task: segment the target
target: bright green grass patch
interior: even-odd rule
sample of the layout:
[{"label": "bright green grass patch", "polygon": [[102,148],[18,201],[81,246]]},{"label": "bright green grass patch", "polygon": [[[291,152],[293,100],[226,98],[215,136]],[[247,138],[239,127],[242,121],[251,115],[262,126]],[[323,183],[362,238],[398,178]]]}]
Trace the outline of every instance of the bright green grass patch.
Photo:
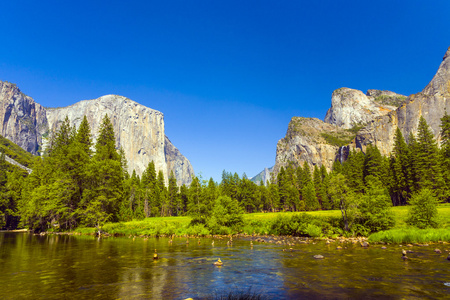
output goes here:
[{"label": "bright green grass patch", "polygon": [[381,231],[373,234],[369,236],[369,241],[372,242],[401,243],[424,243],[429,242],[450,241],[450,228],[440,228],[420,229],[413,227],[406,227],[402,228],[398,228],[385,231]]},{"label": "bright green grass patch", "polygon": [[[192,218],[188,216],[181,216],[179,217],[157,217],[147,218],[143,220],[135,220],[127,222],[111,223],[105,224],[102,229],[110,234],[127,235],[140,236],[138,235],[155,236],[169,236],[173,235],[180,236],[188,235],[191,236],[205,236],[216,233],[211,231],[202,224],[190,225]],[[341,218],[341,214],[340,210],[326,210],[322,211],[296,212],[257,213],[247,214],[243,215],[244,223],[237,228],[230,228],[229,233],[240,233],[264,235],[265,234],[278,234],[274,228],[278,228],[275,223],[303,214],[306,214],[314,218],[313,225],[322,229],[324,236],[334,236],[344,234],[338,223]],[[425,234],[412,227],[409,227],[406,223],[409,207],[406,206],[392,208],[396,224],[394,230],[398,230],[393,233],[389,230],[384,232],[388,236],[379,238],[375,235],[371,235],[372,239],[376,239],[389,241],[399,239],[402,243],[404,238],[396,238],[400,235],[406,235],[407,232],[415,232],[414,235]],[[445,228],[450,227],[450,204],[438,205],[438,212],[441,228]],[[86,228],[79,228],[75,232],[86,233],[95,233],[96,229]],[[428,238],[437,239],[437,237],[424,235],[424,238],[415,238],[418,242]],[[438,237],[445,236],[443,233],[450,229],[442,229],[442,234],[439,230]],[[413,239],[408,236],[407,239]],[[405,232],[401,234],[397,232]]]},{"label": "bright green grass patch", "polygon": [[[111,223],[105,224],[102,229],[110,234],[131,235],[163,236],[191,234],[194,231],[188,227],[192,218],[184,216],[181,217],[163,217],[147,218],[143,220],[135,220],[127,222]],[[203,231],[199,228],[197,228],[199,234]]]}]

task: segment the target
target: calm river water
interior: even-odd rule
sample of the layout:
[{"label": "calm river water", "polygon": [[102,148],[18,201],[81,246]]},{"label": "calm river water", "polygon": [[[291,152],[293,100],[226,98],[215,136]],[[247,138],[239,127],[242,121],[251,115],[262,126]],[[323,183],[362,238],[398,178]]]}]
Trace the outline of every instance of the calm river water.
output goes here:
[{"label": "calm river water", "polygon": [[[446,259],[450,245],[410,246],[388,245],[384,251],[380,245],[373,245],[366,249],[358,245],[344,244],[342,250],[336,250],[337,243],[295,244],[292,251],[282,251],[286,246],[269,243],[253,242],[255,246],[250,247],[250,238],[234,238],[232,246],[227,246],[227,240],[216,240],[212,247],[212,239],[192,239],[186,244],[186,238],[175,238],[171,244],[167,238],[152,238],[145,240],[141,238],[113,237],[99,239],[91,236],[73,236],[59,235],[37,236],[26,233],[0,233],[0,299],[184,299],[189,297],[201,299],[234,291],[251,291],[262,295],[269,299],[410,299],[450,299],[450,262]],[[401,259],[401,249],[413,250],[406,262]],[[221,268],[212,265],[219,257],[225,263]],[[155,262],[152,257],[156,247],[160,258]],[[324,259],[313,259],[316,254],[324,255]],[[435,253],[434,248],[441,248],[442,254]]]}]

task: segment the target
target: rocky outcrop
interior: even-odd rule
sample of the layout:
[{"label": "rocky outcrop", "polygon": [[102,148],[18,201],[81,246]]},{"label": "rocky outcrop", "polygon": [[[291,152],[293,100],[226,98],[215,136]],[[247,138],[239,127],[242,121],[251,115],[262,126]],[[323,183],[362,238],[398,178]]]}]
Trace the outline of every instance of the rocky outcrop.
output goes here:
[{"label": "rocky outcrop", "polygon": [[[5,158],[6,162],[7,162],[20,168],[24,170],[29,174],[33,171],[32,170],[28,168],[25,166],[24,166],[15,160],[6,155],[5,154]],[[1,155],[1,151],[0,153]]]},{"label": "rocky outcrop", "polygon": [[250,179],[253,182],[259,185],[266,185],[268,180],[270,183],[271,179],[271,172],[273,171],[273,167],[269,168],[266,168],[258,174]]},{"label": "rocky outcrop", "polygon": [[285,138],[279,140],[277,145],[276,160],[273,173],[277,174],[282,166],[285,167],[292,163],[294,167],[301,166],[306,162],[311,166],[317,165],[319,166],[324,165],[329,171],[338,154],[341,147],[351,142],[356,134],[341,127],[326,123],[318,119],[314,118],[293,117],[290,122],[288,128]]},{"label": "rocky outcrop", "polygon": [[402,103],[400,107],[384,116],[376,118],[359,132],[355,140],[355,145],[364,151],[366,146],[370,144],[376,145],[384,155],[388,155],[393,149],[393,141],[396,128],[398,126],[406,139],[410,132],[416,134],[419,120],[422,115],[424,117],[439,142],[440,138],[440,120],[444,114],[445,110],[450,114],[450,47],[446,53],[442,62],[437,72],[429,84],[420,93],[411,95]]},{"label": "rocky outcrop", "polygon": [[4,119],[0,126],[2,134],[29,152],[37,154],[39,147],[45,149],[47,140],[51,133],[56,131],[67,115],[72,126],[78,127],[85,115],[88,120],[95,143],[102,119],[107,113],[110,118],[114,128],[117,148],[122,147],[125,153],[130,174],[134,169],[140,176],[150,162],[154,161],[157,172],[162,169],[166,182],[172,170],[179,184],[190,184],[194,172],[190,163],[173,145],[165,135],[164,124],[164,117],[162,113],[139,104],[123,96],[108,95],[92,100],[84,100],[67,107],[59,108],[45,108],[34,102],[32,98],[26,96],[14,85],[7,83],[7,88],[3,88],[0,97],[0,120]]},{"label": "rocky outcrop", "polygon": [[379,116],[385,115],[398,107],[402,101],[406,99],[406,96],[401,95],[388,91],[370,90],[365,94],[358,90],[347,88],[341,88],[334,91],[331,100],[332,104],[330,108],[327,112],[324,120],[327,123],[336,125],[348,129],[356,125],[362,125],[367,123],[373,119]]},{"label": "rocky outcrop", "polygon": [[[393,141],[396,128],[399,127],[406,140],[410,132],[417,135],[417,129],[420,116],[424,117],[439,142],[440,140],[440,120],[446,111],[450,114],[450,47],[444,56],[443,60],[436,74],[428,85],[419,93],[407,97],[389,91],[369,90],[365,95],[360,91],[346,88],[342,88],[333,92],[332,99],[332,106],[327,112],[324,123],[317,119],[298,118],[294,117],[291,121],[285,138],[281,139],[277,145],[277,154],[274,169],[275,176],[281,167],[292,163],[296,166],[301,165],[306,161],[312,166],[316,164],[324,165],[329,171],[335,159],[344,160],[351,149],[358,149],[365,152],[367,144],[377,145],[383,155],[389,155],[393,148]],[[362,129],[353,126],[366,124]]]},{"label": "rocky outcrop", "polygon": [[[164,146],[165,159],[169,176],[172,171],[177,180],[178,185],[185,184],[190,184],[193,178],[194,174],[193,169],[188,159],[181,154],[180,152],[171,142],[166,135],[165,140],[165,148]],[[182,180],[177,179],[181,177]]]},{"label": "rocky outcrop", "polygon": [[23,94],[16,85],[8,82],[0,81],[0,134],[4,137],[10,140],[25,150],[33,154],[37,154],[42,141],[39,132],[47,129],[46,109],[37,103],[30,97]]}]

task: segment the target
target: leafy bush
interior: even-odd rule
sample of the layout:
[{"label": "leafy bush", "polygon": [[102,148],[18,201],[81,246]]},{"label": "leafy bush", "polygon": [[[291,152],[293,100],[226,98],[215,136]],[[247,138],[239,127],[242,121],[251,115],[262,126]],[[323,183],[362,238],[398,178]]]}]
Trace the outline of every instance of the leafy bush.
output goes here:
[{"label": "leafy bush", "polygon": [[315,217],[305,213],[301,213],[290,216],[282,215],[278,215],[272,222],[270,229],[270,234],[281,235],[287,235],[306,236],[317,237],[322,236],[324,228],[329,228],[331,225],[321,218]]},{"label": "leafy bush", "polygon": [[320,237],[324,234],[322,234],[322,229],[320,227],[313,224],[309,224],[306,226],[305,233],[307,234],[311,237]]},{"label": "leafy bush", "polygon": [[359,228],[352,230],[366,237],[370,233],[392,228],[395,224],[394,215],[391,209],[392,203],[387,191],[383,186],[379,179],[371,175],[366,177],[366,194],[361,197],[358,205],[359,209],[359,217],[357,221]]},{"label": "leafy bush", "polygon": [[438,227],[437,214],[438,214],[437,207],[438,202],[436,198],[433,194],[429,189],[425,188],[417,193],[413,194],[410,200],[410,208],[408,213],[407,224],[420,228],[426,228],[431,227],[435,228]]}]

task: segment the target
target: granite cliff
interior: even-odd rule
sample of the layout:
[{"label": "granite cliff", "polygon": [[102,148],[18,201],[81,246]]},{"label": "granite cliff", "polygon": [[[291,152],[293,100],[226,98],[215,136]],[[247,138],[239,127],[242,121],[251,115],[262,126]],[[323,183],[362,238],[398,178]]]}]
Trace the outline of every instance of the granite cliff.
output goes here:
[{"label": "granite cliff", "polygon": [[0,81],[0,134],[4,137],[10,140],[25,150],[33,154],[37,154],[39,147],[42,143],[42,137],[39,132],[47,130],[47,121],[45,108],[38,104],[30,97],[22,93],[15,84],[7,82]]},{"label": "granite cliff", "polygon": [[388,91],[370,90],[365,94],[358,90],[347,88],[341,88],[336,90],[332,93],[331,106],[327,112],[324,121],[327,123],[336,125],[344,128],[349,129],[356,125],[366,124],[367,123],[376,117],[384,115],[397,108],[407,97]]},{"label": "granite cliff", "polygon": [[433,131],[438,141],[440,140],[440,122],[445,110],[450,113],[450,47],[444,56],[443,60],[436,74],[428,85],[419,93],[408,97],[388,91],[368,90],[366,94],[360,91],[347,88],[342,88],[333,92],[331,108],[327,112],[324,123],[318,119],[294,117],[289,124],[286,136],[278,142],[274,172],[276,176],[281,166],[287,166],[290,161],[297,165],[302,165],[306,161],[311,167],[315,165],[324,165],[329,171],[335,159],[344,160],[351,149],[358,149],[364,152],[368,144],[377,145],[383,155],[387,155],[392,151],[394,134],[398,125],[406,139],[410,132],[416,134],[419,118],[423,116]]},{"label": "granite cliff", "polygon": [[294,167],[301,166],[306,162],[312,167],[316,165],[320,166],[323,165],[329,170],[340,152],[341,147],[351,142],[355,135],[351,130],[334,125],[326,123],[316,118],[293,117],[289,123],[287,132],[285,137],[278,141],[277,145],[275,165],[273,171],[276,176],[282,166],[285,167],[293,162]]},{"label": "granite cliff", "polygon": [[1,134],[31,153],[39,155],[39,149],[45,148],[48,136],[57,129],[67,115],[72,125],[78,127],[85,114],[91,127],[91,131],[95,142],[101,121],[105,114],[109,115],[114,127],[117,148],[122,147],[126,156],[130,174],[134,169],[140,176],[150,161],[154,160],[157,171],[161,169],[166,179],[166,181],[172,170],[176,176],[178,184],[189,184],[194,174],[191,164],[170,141],[165,135],[164,126],[164,117],[162,113],[139,104],[123,96],[108,95],[92,100],[84,100],[67,107],[59,108],[44,108],[29,97],[25,95],[13,84],[6,82],[0,82],[0,130]]},{"label": "granite cliff", "polygon": [[384,116],[378,117],[369,122],[367,126],[358,132],[355,141],[355,146],[363,151],[368,144],[375,144],[380,150],[382,154],[387,155],[393,150],[393,140],[396,128],[398,126],[406,139],[411,132],[416,135],[419,120],[422,115],[424,117],[439,142],[440,138],[440,120],[444,114],[445,110],[450,114],[450,47],[449,47],[437,72],[428,85],[419,93],[411,95],[404,101],[400,107]]}]

